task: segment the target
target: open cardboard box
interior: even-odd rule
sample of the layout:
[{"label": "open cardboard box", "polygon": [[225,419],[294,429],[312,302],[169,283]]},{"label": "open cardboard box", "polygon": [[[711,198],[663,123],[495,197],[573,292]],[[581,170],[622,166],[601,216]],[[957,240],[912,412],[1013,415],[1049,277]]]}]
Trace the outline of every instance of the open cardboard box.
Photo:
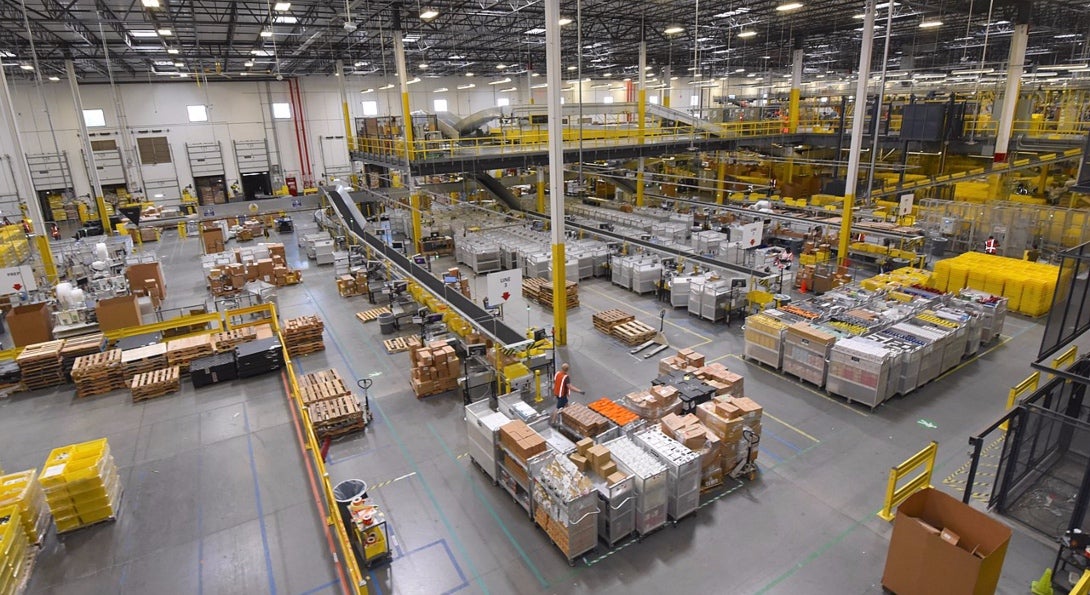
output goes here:
[{"label": "open cardboard box", "polygon": [[929,594],[960,595],[987,595],[995,592],[1012,532],[1006,525],[941,491],[927,488],[909,497],[897,510],[881,586],[899,595]]}]

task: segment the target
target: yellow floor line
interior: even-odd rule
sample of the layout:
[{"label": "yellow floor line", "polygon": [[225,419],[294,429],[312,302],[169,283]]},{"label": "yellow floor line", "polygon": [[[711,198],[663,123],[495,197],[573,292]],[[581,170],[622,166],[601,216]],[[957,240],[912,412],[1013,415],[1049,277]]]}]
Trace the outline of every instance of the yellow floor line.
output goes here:
[{"label": "yellow floor line", "polygon": [[[652,313],[634,306],[627,302],[621,300],[597,290],[587,287],[582,287],[581,291],[591,292],[618,303],[624,305],[625,307],[648,316],[658,317],[658,313]],[[713,339],[684,327],[672,322],[669,320],[663,320],[666,324],[674,327],[682,331],[695,336],[703,340],[700,345],[711,343]]]},{"label": "yellow floor line", "polygon": [[799,429],[792,425],[776,417],[765,411],[763,415],[775,421],[791,430],[812,441],[815,443],[820,443],[820,440]]},{"label": "yellow floor line", "polygon": [[[791,380],[775,372],[766,369],[758,364],[754,364],[753,367],[767,374],[772,375],[792,383],[796,386],[826,400],[836,404],[854,413],[863,417],[869,417],[870,414],[860,411],[854,407],[846,403]],[[725,357],[731,357],[746,363],[751,363],[736,354],[729,354]]]}]

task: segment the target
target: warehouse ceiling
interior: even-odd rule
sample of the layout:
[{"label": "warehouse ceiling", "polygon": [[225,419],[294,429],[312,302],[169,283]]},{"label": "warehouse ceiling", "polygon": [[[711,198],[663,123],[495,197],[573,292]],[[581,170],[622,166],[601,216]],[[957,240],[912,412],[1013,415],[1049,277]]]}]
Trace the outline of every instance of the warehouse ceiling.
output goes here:
[{"label": "warehouse ceiling", "polygon": [[[544,71],[544,0],[435,0],[427,2],[339,1],[100,0],[0,0],[0,53],[10,78],[64,78],[64,59],[70,56],[83,81],[149,81],[206,75],[211,79],[332,74],[336,59],[343,59],[349,75],[379,74],[394,78],[392,32],[398,21],[404,31],[410,72],[421,77],[449,75],[510,76]],[[640,35],[645,35],[652,73],[661,76],[666,65],[674,75],[688,75],[695,64],[701,76],[715,77],[738,71],[788,73],[792,47],[799,42],[805,50],[806,78],[848,74],[858,66],[864,0],[655,0],[635,2],[623,0],[564,0],[561,15],[572,22],[563,27],[565,77],[635,77]],[[1003,67],[1017,11],[1030,5],[1031,32],[1026,66],[1072,65],[1090,61],[1090,3],[1086,0],[1037,0],[1031,3],[1008,0],[907,0],[879,4],[875,51],[876,65],[881,59],[887,16],[892,8],[892,31],[888,67],[920,73]],[[1087,77],[1087,73],[1065,71],[1059,77]]]}]

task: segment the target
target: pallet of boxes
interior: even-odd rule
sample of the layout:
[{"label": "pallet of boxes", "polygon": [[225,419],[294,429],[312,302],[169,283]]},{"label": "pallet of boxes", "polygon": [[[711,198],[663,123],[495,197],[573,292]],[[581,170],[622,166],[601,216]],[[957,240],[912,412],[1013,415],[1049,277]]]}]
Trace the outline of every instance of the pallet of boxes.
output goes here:
[{"label": "pallet of boxes", "polygon": [[700,457],[701,478],[700,489],[704,491],[718,487],[723,484],[724,476],[722,461],[722,438],[703,424],[696,415],[688,414],[681,416],[674,414],[668,414],[661,419],[660,426],[662,433],[682,444]]},{"label": "pallet of boxes", "polygon": [[411,377],[411,384],[417,399],[453,390],[458,387],[458,379],[462,372],[462,365],[460,360],[452,347],[446,343],[441,341],[430,342],[427,346],[414,348],[410,352],[410,359],[412,368]]},{"label": "pallet of boxes", "polygon": [[325,350],[323,338],[324,324],[320,317],[313,315],[308,315],[287,320],[284,325],[282,334],[289,356],[296,357]]},{"label": "pallet of boxes", "polygon": [[735,473],[745,461],[755,462],[759,453],[755,444],[750,454],[750,443],[745,436],[745,430],[751,431],[758,442],[761,435],[763,408],[750,398],[721,395],[711,401],[697,405],[696,416],[710,432],[720,439],[720,458],[722,471],[725,476],[730,476]]},{"label": "pallet of boxes", "polygon": [[636,391],[626,394],[622,400],[622,404],[650,422],[657,422],[665,415],[679,411],[681,407],[681,402],[679,398],[679,391],[674,387],[666,385],[657,385],[645,390]]},{"label": "pallet of boxes", "polygon": [[359,271],[354,274],[346,274],[338,276],[336,280],[339,295],[346,298],[368,294],[368,278],[365,271]]}]

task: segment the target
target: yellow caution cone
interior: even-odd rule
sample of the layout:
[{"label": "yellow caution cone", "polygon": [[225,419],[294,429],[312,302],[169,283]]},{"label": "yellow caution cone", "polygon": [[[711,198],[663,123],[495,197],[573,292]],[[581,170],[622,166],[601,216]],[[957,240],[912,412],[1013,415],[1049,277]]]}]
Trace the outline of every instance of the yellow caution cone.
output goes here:
[{"label": "yellow caution cone", "polygon": [[1031,582],[1031,593],[1034,595],[1053,595],[1052,576],[1052,569],[1046,569],[1039,580]]}]

